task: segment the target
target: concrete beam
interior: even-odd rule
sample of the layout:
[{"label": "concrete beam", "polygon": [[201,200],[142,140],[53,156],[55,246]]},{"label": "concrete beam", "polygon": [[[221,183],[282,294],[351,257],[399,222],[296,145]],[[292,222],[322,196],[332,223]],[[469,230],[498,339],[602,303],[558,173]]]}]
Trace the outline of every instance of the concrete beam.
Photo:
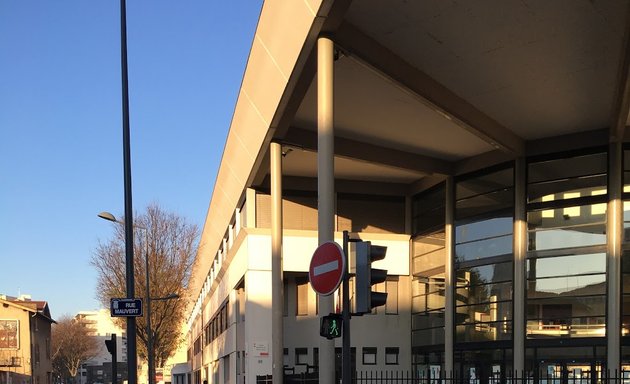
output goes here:
[{"label": "concrete beam", "polygon": [[[404,152],[355,140],[339,137],[335,137],[335,156],[343,157],[392,167],[430,174],[438,174],[447,175],[452,174],[453,166],[450,162],[431,157],[408,152]],[[309,150],[317,151],[317,136],[316,132],[296,127],[291,127],[282,141],[287,145],[292,145]]]}]

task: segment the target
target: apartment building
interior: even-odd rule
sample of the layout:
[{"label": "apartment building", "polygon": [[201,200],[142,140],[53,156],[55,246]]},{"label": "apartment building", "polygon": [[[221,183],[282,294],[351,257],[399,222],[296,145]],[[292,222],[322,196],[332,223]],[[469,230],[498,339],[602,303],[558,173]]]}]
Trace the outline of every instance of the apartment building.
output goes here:
[{"label": "apartment building", "polygon": [[54,321],[51,317],[48,305],[45,301],[33,301],[27,294],[16,298],[0,294],[0,384],[52,384],[51,335],[51,326]]},{"label": "apartment building", "polygon": [[114,333],[117,338],[117,361],[118,383],[127,378],[127,344],[126,333],[122,328],[115,324],[108,309],[102,309],[94,311],[81,311],[73,318],[90,330],[90,336],[98,340],[99,351],[97,355],[83,363],[79,371],[78,384],[86,384],[111,382],[111,370],[112,358],[105,344],[105,340],[109,340]]}]

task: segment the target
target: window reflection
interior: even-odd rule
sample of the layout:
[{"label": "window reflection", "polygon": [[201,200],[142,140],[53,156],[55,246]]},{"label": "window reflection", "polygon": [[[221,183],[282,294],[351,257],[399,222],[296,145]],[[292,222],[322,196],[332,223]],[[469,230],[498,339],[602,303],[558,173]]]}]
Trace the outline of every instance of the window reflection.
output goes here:
[{"label": "window reflection", "polygon": [[[579,206],[533,211],[528,212],[528,250],[542,250],[605,244],[606,240],[605,231],[606,227],[605,208],[597,204],[593,205]],[[592,214],[604,210],[601,214]]]},{"label": "window reflection", "polygon": [[568,337],[605,337],[606,279],[606,258],[605,253],[573,255],[528,260],[527,265],[528,286],[527,297],[527,335],[531,338]]},{"label": "window reflection", "polygon": [[576,178],[556,180],[542,183],[534,183],[529,185],[528,189],[529,203],[533,203],[553,201],[592,196],[605,195],[607,191],[607,177],[605,173],[598,175],[589,175]]},{"label": "window reflection", "polygon": [[455,246],[456,256],[458,261],[470,261],[502,255],[510,254],[512,253],[513,243],[512,235],[510,235],[489,239],[460,244]]},{"label": "window reflection", "polygon": [[543,299],[528,299],[527,310],[527,334],[529,338],[548,338],[601,337],[605,336],[605,316],[606,300],[604,295],[587,297],[551,297]]},{"label": "window reflection", "polygon": [[466,224],[458,224],[456,230],[456,236],[458,243],[463,243],[482,239],[486,239],[510,234],[512,233],[513,219],[512,215],[507,215],[503,217],[495,217],[485,220],[476,221]]},{"label": "window reflection", "polygon": [[456,219],[455,242],[457,287],[455,294],[456,318],[456,342],[503,340],[511,340],[512,324],[512,293],[513,213],[514,200],[513,179],[513,168],[509,167],[504,169],[462,180],[456,184],[456,200],[455,215]]},{"label": "window reflection", "polygon": [[464,281],[466,285],[472,285],[493,283],[511,281],[512,279],[512,262],[502,263],[478,266],[458,268],[457,275],[459,281]]},{"label": "window reflection", "polygon": [[606,253],[601,253],[557,256],[556,257],[531,259],[527,260],[527,268],[528,278],[533,278],[552,277],[556,276],[589,274],[598,273],[604,274],[606,270]]}]

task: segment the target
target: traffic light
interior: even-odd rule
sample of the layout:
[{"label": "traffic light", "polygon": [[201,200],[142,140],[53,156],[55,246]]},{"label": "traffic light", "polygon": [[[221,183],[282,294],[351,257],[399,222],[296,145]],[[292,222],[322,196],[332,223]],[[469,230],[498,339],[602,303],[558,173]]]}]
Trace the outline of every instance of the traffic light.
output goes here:
[{"label": "traffic light", "polygon": [[372,291],[372,286],[385,281],[387,277],[387,270],[371,268],[372,262],[384,259],[388,247],[373,245],[368,241],[355,242],[355,264],[356,279],[355,286],[355,306],[354,310],[355,314],[359,314],[370,313],[373,308],[384,305],[387,300],[387,293]]},{"label": "traffic light", "polygon": [[107,349],[110,353],[112,357],[112,384],[116,384],[117,382],[117,347],[116,334],[112,334],[110,340],[105,340],[105,342]]},{"label": "traffic light", "polygon": [[320,329],[320,336],[326,337],[328,339],[332,339],[336,338],[341,337],[342,333],[342,326],[343,322],[342,319],[342,315],[338,314],[330,314],[321,318]]},{"label": "traffic light", "polygon": [[105,340],[105,342],[107,349],[110,353],[112,356],[112,363],[116,363],[117,347],[116,334],[112,334],[110,340]]}]

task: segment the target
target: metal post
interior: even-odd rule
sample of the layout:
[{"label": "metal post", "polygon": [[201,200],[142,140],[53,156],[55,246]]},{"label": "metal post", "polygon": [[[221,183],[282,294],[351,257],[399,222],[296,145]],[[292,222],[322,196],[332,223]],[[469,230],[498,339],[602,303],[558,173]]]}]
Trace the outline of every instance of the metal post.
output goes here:
[{"label": "metal post", "polygon": [[[318,95],[318,204],[318,241],[320,245],[326,242],[334,240],[334,140],[333,117],[333,83],[334,45],[333,41],[325,37],[319,37],[318,42],[318,68],[317,73]],[[319,351],[320,351],[319,380],[320,384],[333,384],[335,377],[335,362],[334,341],[320,338]],[[327,296],[319,295],[319,308],[320,318],[334,311],[333,295]]]},{"label": "metal post", "polygon": [[514,345],[513,358],[513,369],[514,373],[520,380],[525,368],[525,336],[526,332],[525,325],[526,266],[527,248],[526,176],[526,165],[525,158],[520,157],[516,159],[514,176],[515,196],[513,235],[514,269],[514,276],[513,289],[514,293],[513,330]]},{"label": "metal post", "polygon": [[145,261],[146,283],[146,299],[147,311],[146,315],[147,349],[147,364],[148,384],[154,384],[155,377],[154,368],[153,333],[151,323],[152,312],[151,307],[150,284],[149,262],[148,241],[148,229],[145,228]]},{"label": "metal post", "polygon": [[[127,298],[135,298],[134,270],[133,239],[133,220],[132,197],[131,171],[129,117],[128,77],[127,56],[126,15],[126,4],[125,0],[120,0],[121,29],[121,62],[122,84],[123,142],[124,178],[125,222],[126,278],[126,292]],[[127,317],[127,350],[128,372],[128,384],[137,384],[137,359],[136,336],[136,322],[135,317]]]},{"label": "metal post", "polygon": [[350,276],[348,271],[349,267],[349,236],[348,231],[343,231],[343,249],[345,260],[346,269],[343,273],[342,299],[343,303],[342,316],[343,320],[342,335],[342,383],[347,384],[351,383],[351,347],[350,324],[350,309],[349,280]]},{"label": "metal post", "polygon": [[271,273],[272,287],[272,371],[273,383],[282,384],[284,371],[283,336],[283,307],[284,303],[283,296],[283,271],[282,248],[282,153],[281,144],[273,142],[271,146],[270,166],[271,170],[271,230],[272,252],[272,269]]}]

